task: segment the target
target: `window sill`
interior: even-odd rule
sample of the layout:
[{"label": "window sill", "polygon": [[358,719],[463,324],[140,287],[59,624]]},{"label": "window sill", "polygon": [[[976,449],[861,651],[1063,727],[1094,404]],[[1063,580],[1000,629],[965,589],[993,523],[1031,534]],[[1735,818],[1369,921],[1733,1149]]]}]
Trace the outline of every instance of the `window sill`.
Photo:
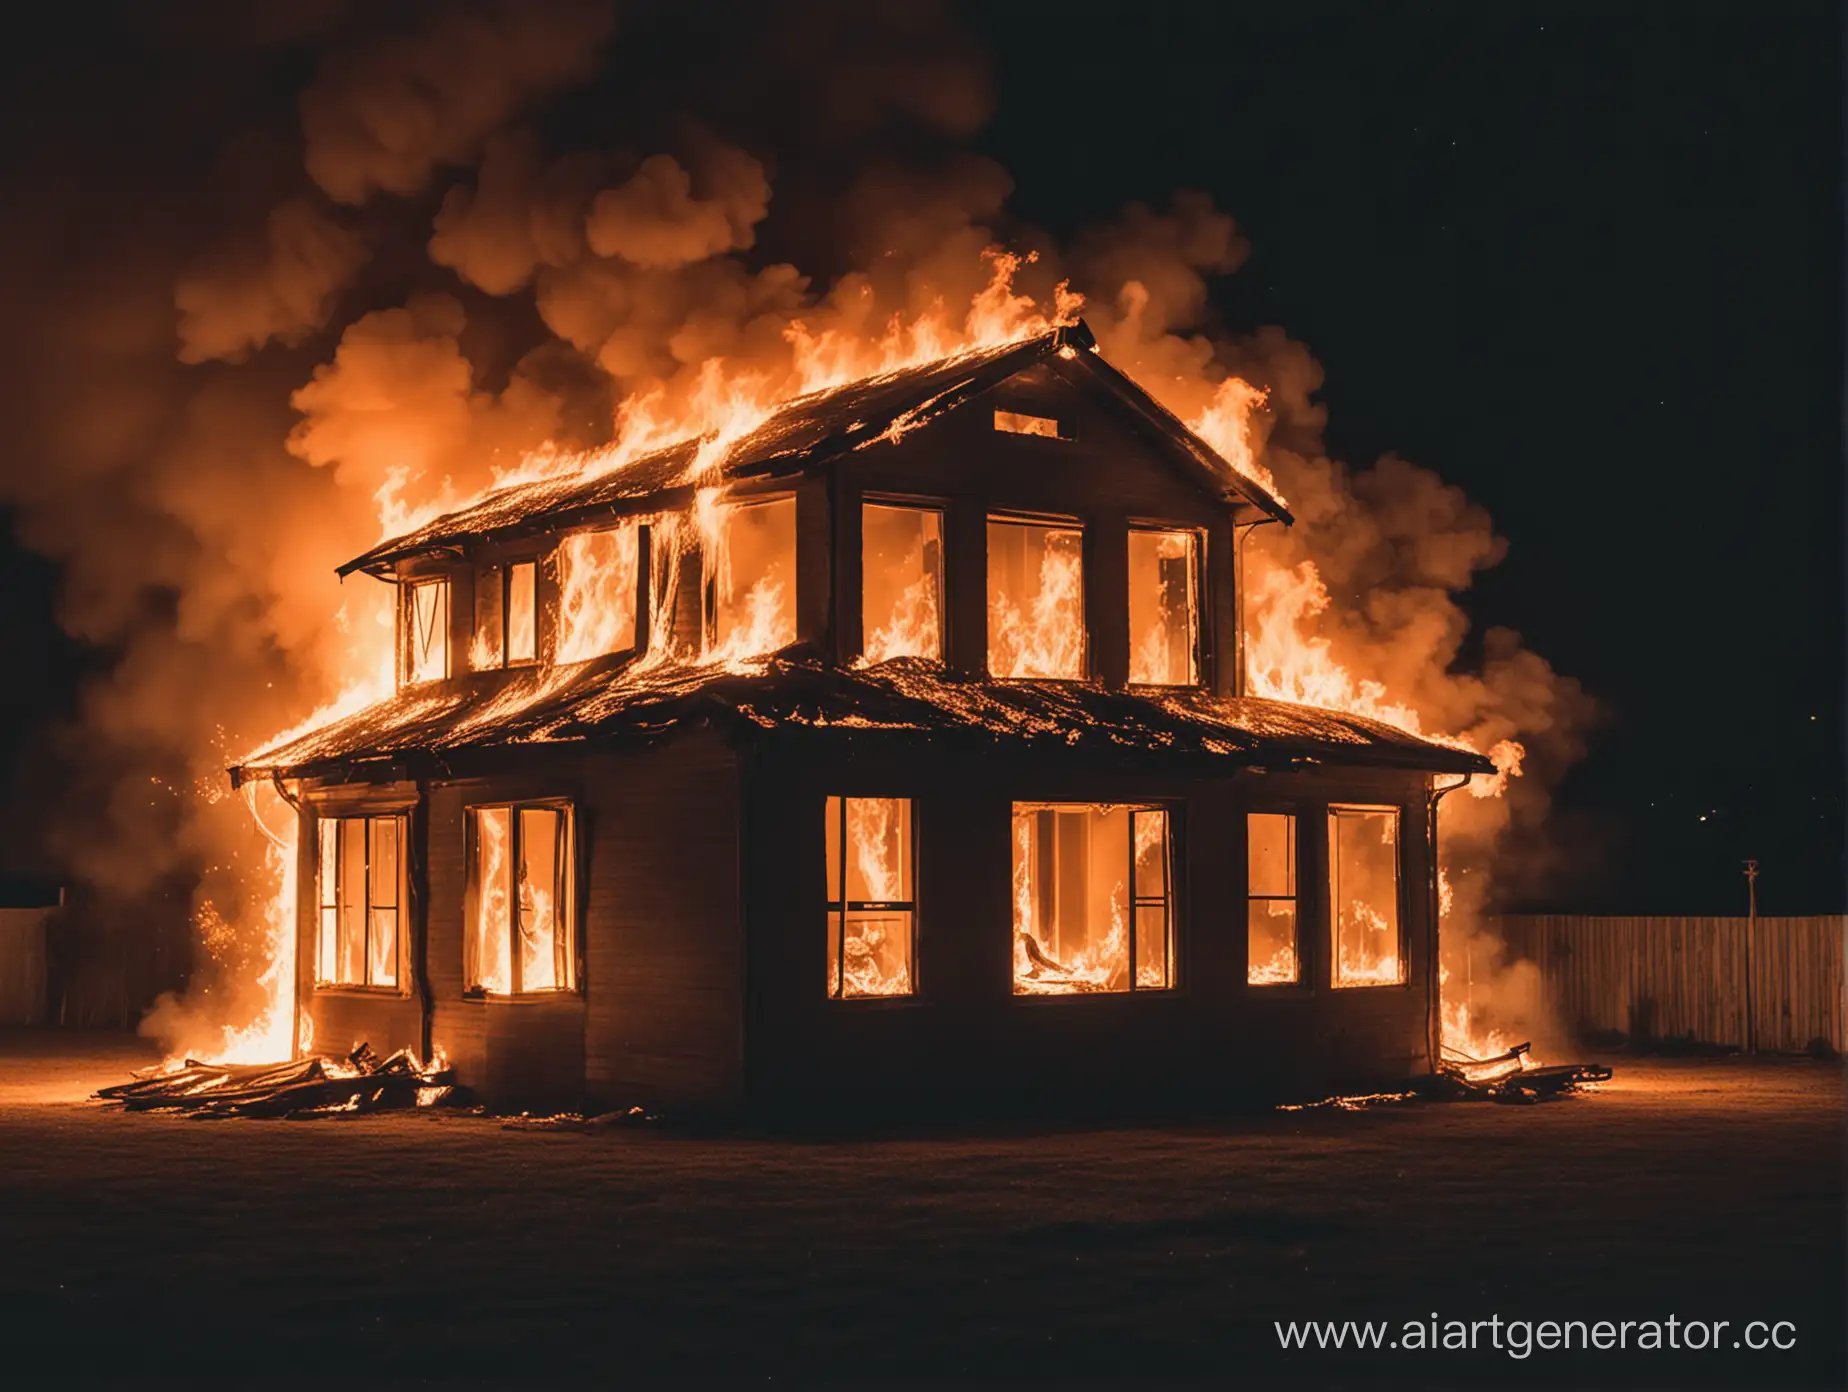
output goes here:
[{"label": "window sill", "polygon": [[516,994],[492,993],[480,990],[466,991],[462,994],[462,1000],[467,1003],[481,1004],[492,1003],[497,1004],[530,1005],[549,1003],[574,1002],[581,1003],[584,998],[582,991],[578,989],[522,992]]},{"label": "window sill", "polygon": [[1077,1000],[1177,1000],[1184,996],[1183,988],[1176,986],[1166,987],[1147,987],[1134,990],[1051,992],[1031,992],[1013,991],[1010,998],[1016,1002],[1065,1002]]},{"label": "window sill", "polygon": [[406,1000],[412,998],[409,989],[396,986],[370,986],[350,984],[316,982],[312,988],[317,996],[348,996],[373,999]]},{"label": "window sill", "polygon": [[1402,980],[1394,982],[1330,982],[1330,990],[1337,992],[1354,992],[1374,990],[1401,990],[1409,988],[1411,982]]},{"label": "window sill", "polygon": [[824,997],[824,1005],[829,1008],[841,1008],[860,1009],[867,1008],[890,1009],[920,1006],[925,1003],[917,993],[909,993],[904,995]]}]

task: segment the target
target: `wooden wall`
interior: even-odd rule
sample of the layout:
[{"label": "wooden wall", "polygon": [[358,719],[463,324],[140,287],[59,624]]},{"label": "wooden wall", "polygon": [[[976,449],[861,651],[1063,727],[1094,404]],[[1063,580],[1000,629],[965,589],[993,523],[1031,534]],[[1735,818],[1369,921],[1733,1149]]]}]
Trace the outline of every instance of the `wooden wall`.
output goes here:
[{"label": "wooden wall", "polygon": [[[1703,1042],[1744,1045],[1747,1037],[1747,918],[1605,917],[1534,915],[1503,917],[1492,924],[1513,952],[1538,964],[1548,998],[1564,1024],[1582,1034],[1617,1031],[1638,1041],[1690,1037]],[[1751,1003],[1758,1049],[1801,1050],[1820,1037],[1839,1051],[1848,1041],[1844,1020],[1844,941],[1848,917],[1826,916],[1805,918],[1758,918],[1751,934]]]},{"label": "wooden wall", "polygon": [[0,908],[0,1026],[30,1026],[45,1023],[47,1000],[47,970],[46,937],[47,920],[54,910],[46,908]]}]

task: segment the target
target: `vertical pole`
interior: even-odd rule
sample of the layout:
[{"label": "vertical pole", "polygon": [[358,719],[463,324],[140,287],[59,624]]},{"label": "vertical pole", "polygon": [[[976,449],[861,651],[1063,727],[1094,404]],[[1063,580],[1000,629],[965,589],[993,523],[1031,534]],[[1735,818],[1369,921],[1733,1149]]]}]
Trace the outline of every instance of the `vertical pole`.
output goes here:
[{"label": "vertical pole", "polygon": [[1754,858],[1744,861],[1744,873],[1748,883],[1748,919],[1746,932],[1745,993],[1745,1018],[1746,1052],[1751,1055],[1757,1052],[1755,997],[1755,952],[1756,908],[1755,883],[1758,871],[1758,862]]}]

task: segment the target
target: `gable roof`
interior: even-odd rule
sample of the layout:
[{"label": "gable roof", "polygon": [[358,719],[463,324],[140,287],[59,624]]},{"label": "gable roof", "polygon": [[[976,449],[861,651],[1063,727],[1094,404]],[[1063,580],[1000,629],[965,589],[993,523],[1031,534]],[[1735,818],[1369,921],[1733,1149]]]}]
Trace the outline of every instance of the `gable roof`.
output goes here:
[{"label": "gable roof", "polygon": [[1278,769],[1310,764],[1389,768],[1434,773],[1490,773],[1494,765],[1475,752],[1438,744],[1367,717],[1257,698],[1229,698],[1194,689],[1110,691],[1095,683],[1008,681],[959,676],[909,658],[846,671],[811,659],[787,655],[757,660],[744,672],[691,664],[643,666],[612,660],[513,672],[500,680],[416,688],[258,754],[231,770],[234,786],[261,776],[365,778],[368,763],[445,773],[457,757],[498,747],[645,742],[687,725],[713,724],[734,733],[797,729],[872,732],[968,746],[1081,750],[1137,762],[1223,769],[1251,766]]},{"label": "gable roof", "polygon": [[[1286,523],[1293,519],[1283,504],[1256,482],[1236,471],[1222,456],[1127,376],[1104,361],[1087,326],[1080,322],[1037,337],[966,353],[796,398],[781,406],[728,450],[718,470],[725,481],[792,476],[897,435],[962,405],[1027,368],[1044,362],[1058,375],[1114,406],[1130,425],[1211,491]],[[685,439],[595,475],[576,474],[510,486],[375,547],[338,568],[342,577],[358,570],[385,575],[400,561],[480,542],[503,540],[582,525],[627,510],[643,499],[692,487],[700,438]]]}]

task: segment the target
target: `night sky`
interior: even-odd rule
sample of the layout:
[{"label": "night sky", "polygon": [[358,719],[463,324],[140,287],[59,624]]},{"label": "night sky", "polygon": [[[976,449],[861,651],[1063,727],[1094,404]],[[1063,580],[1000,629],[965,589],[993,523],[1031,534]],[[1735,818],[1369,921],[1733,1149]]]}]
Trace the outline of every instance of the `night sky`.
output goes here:
[{"label": "night sky", "polygon": [[[998,110],[974,142],[1014,176],[1013,212],[1063,238],[1133,199],[1161,205],[1176,188],[1202,189],[1235,217],[1253,255],[1214,292],[1219,318],[1233,331],[1280,323],[1325,367],[1330,452],[1359,466],[1390,450],[1437,471],[1489,510],[1511,551],[1464,599],[1477,626],[1506,625],[1603,703],[1604,720],[1555,805],[1563,839],[1584,849],[1586,870],[1525,907],[1642,912],[1743,912],[1742,857],[1762,861],[1761,909],[1776,914],[1843,910],[1842,25],[1837,6],[1521,5],[1119,6],[967,5],[964,20],[996,65]],[[57,573],[10,541],[0,552],[0,639],[10,653],[6,742],[16,752],[72,706],[79,672],[109,657],[73,649],[51,620]],[[59,136],[12,104],[4,140],[15,149]],[[97,120],[110,120],[107,82],[96,85]]]}]

